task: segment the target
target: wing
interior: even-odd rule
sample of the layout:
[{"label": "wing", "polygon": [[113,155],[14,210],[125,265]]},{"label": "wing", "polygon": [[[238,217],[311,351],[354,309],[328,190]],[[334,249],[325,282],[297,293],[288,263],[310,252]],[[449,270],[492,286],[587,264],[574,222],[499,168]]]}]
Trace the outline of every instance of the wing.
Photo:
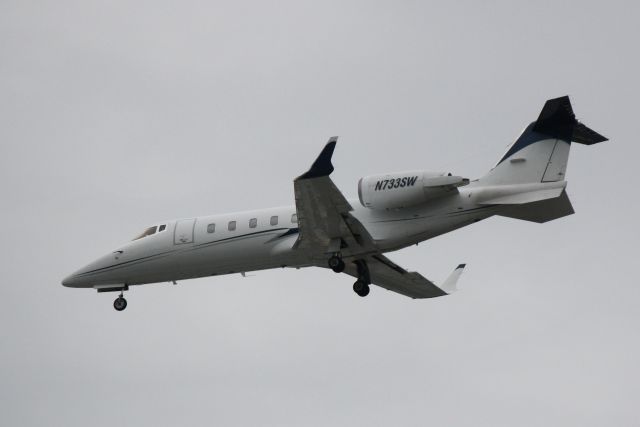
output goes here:
[{"label": "wing", "polygon": [[349,213],[354,209],[338,189],[329,176],[334,170],[331,160],[338,137],[332,137],[307,172],[294,180],[294,186],[299,233],[295,248],[308,250],[317,261],[317,265],[326,267],[327,255],[340,251],[344,259],[351,258],[345,265],[345,272],[359,279],[364,278],[367,282],[413,298],[429,298],[447,295],[455,291],[457,281],[464,268],[464,264],[459,265],[445,282],[439,287],[418,273],[406,271],[381,254],[374,241],[363,225]]},{"label": "wing", "polygon": [[[365,260],[368,271],[370,283],[386,289],[415,299],[420,298],[431,298],[448,295],[457,290],[456,284],[466,265],[461,263],[440,286],[436,286],[433,282],[427,279],[417,272],[409,272],[396,264],[383,255],[377,254],[378,255],[367,256]],[[357,278],[360,277],[357,265],[351,262],[346,265],[345,273]]]},{"label": "wing", "polygon": [[364,226],[349,213],[354,209],[338,189],[329,176],[334,170],[331,160],[338,137],[332,137],[308,171],[294,180],[294,189],[299,231],[299,236],[294,248],[309,250],[313,255],[326,260],[326,254],[340,251],[345,256],[350,256],[376,252],[376,245]]}]

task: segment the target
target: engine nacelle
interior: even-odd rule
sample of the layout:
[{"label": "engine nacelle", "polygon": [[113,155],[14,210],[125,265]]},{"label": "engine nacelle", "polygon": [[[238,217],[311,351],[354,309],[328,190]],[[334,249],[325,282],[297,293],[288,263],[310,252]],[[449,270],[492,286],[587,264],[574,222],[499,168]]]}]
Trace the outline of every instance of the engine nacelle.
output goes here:
[{"label": "engine nacelle", "polygon": [[418,171],[409,171],[380,175],[368,176],[360,179],[358,186],[358,193],[361,204],[365,207],[373,209],[396,209],[416,206],[455,191],[457,187],[468,184],[469,180],[460,176],[454,176],[450,173]]}]

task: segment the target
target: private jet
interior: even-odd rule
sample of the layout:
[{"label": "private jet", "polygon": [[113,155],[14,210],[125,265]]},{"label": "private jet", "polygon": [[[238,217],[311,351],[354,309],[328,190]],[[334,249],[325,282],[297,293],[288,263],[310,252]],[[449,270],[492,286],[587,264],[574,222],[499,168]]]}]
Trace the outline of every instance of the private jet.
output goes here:
[{"label": "private jet", "polygon": [[447,279],[438,285],[416,272],[409,272],[392,261],[384,254],[416,244],[496,215],[541,223],[573,214],[574,210],[566,192],[566,171],[571,142],[590,145],[608,140],[576,119],[568,95],[547,101],[537,119],[528,126],[489,172],[474,181],[453,173],[415,170],[362,177],[357,184],[358,199],[347,200],[329,177],[334,169],[331,161],[338,138],[331,137],[308,171],[293,180],[295,205],[251,211],[164,221],[147,227],[131,241],[101,257],[63,279],[62,285],[72,288],[87,288],[103,292],[120,292],[113,305],[120,312],[128,305],[122,294],[132,286],[238,273],[277,268],[323,267],[355,277],[353,289],[360,297],[368,296],[371,284],[414,299],[439,297],[454,293],[465,264],[459,264]]}]

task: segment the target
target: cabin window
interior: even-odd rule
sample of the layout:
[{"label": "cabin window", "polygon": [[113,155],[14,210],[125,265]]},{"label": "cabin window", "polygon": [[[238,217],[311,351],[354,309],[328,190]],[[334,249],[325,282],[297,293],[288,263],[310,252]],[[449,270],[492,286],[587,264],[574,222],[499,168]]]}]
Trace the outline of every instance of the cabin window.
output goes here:
[{"label": "cabin window", "polygon": [[153,226],[148,228],[139,235],[133,239],[134,241],[151,235],[155,234],[157,230],[157,226]]},{"label": "cabin window", "polygon": [[207,225],[207,233],[214,233],[215,231],[215,223],[212,223]]},{"label": "cabin window", "polygon": [[257,218],[251,218],[249,221],[249,227],[252,228],[256,228],[257,226]]},{"label": "cabin window", "polygon": [[166,229],[166,225],[165,224],[161,224],[163,225],[160,225],[158,232],[161,232],[165,230]]},{"label": "cabin window", "polygon": [[270,221],[270,225],[274,226],[278,224],[278,216],[271,216]]},{"label": "cabin window", "polygon": [[230,231],[232,231],[236,230],[236,221],[230,221],[228,224],[228,230]]},{"label": "cabin window", "polygon": [[291,218],[291,222],[295,224],[297,224],[298,220],[297,215],[297,213],[293,213],[295,214],[292,214]]}]

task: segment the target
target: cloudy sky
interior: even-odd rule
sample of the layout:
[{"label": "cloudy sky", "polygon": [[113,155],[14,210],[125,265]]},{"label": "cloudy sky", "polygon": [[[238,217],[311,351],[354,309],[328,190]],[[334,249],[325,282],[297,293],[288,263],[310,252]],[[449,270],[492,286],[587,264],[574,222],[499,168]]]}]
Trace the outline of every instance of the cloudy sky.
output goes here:
[{"label": "cloudy sky", "polygon": [[[186,1],[5,1],[0,2],[0,189],[4,238],[0,249],[3,283],[0,287],[0,421],[5,426],[217,425],[312,426],[330,425],[565,426],[638,425],[640,293],[636,268],[640,203],[634,193],[637,176],[637,100],[640,95],[638,2],[526,2],[312,1],[244,2]],[[577,214],[543,225],[497,217],[394,254],[389,258],[438,282],[460,262],[468,263],[458,295],[417,302],[375,287],[365,300],[351,292],[352,278],[317,269],[260,272],[251,277],[230,276],[138,287],[128,293],[129,308],[120,314],[112,310],[113,295],[61,287],[64,276],[133,237],[147,225],[165,219],[293,204],[292,179],[306,170],[329,136],[339,135],[333,179],[346,195],[355,195],[357,179],[363,175],[409,169],[444,170],[473,178],[489,169],[526,124],[535,119],[546,99],[570,94],[578,118],[612,140],[601,145],[573,147],[568,171],[569,193]]]}]

